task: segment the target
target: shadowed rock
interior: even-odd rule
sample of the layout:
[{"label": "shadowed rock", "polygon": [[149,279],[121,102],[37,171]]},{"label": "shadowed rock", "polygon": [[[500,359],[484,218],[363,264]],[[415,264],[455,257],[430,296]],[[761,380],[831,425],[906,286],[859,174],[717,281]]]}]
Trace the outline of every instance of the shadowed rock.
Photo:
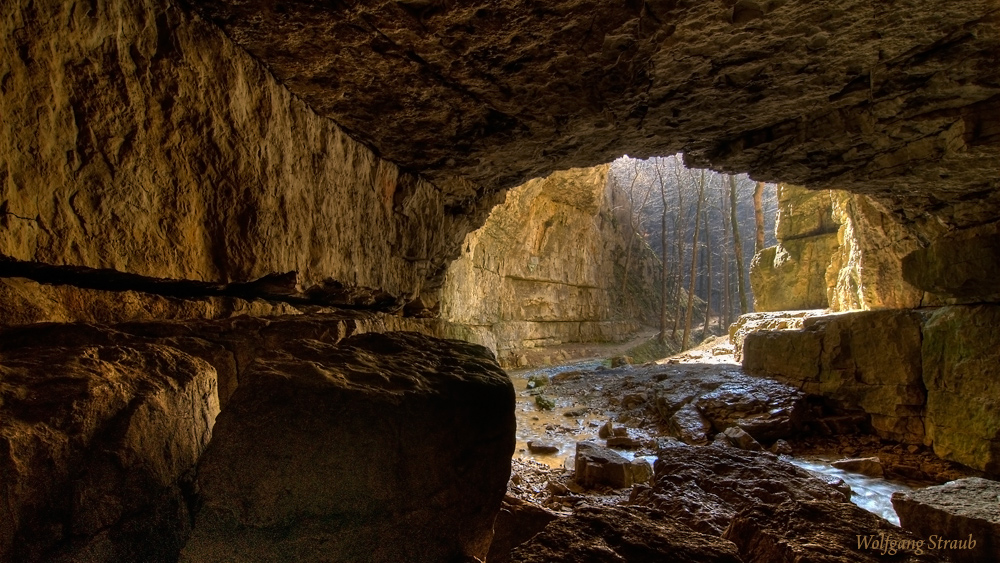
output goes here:
[{"label": "shadowed rock", "polygon": [[634,489],[631,502],[655,508],[671,515],[673,520],[698,532],[721,535],[737,512],[751,506],[764,505],[774,506],[788,500],[822,500],[834,502],[848,502],[847,496],[809,473],[766,452],[753,452],[711,446],[697,447],[668,447],[660,451],[659,458],[654,465],[655,475],[651,488]]},{"label": "shadowed rock", "polygon": [[173,563],[191,528],[187,496],[195,464],[208,443],[219,408],[215,370],[205,362],[168,346],[136,343],[125,346],[105,345],[29,348],[5,351],[0,362],[0,561],[67,563],[85,561],[90,563],[134,561]]},{"label": "shadowed rock", "polygon": [[851,503],[806,500],[783,503],[777,506],[767,505],[746,508],[735,517],[723,536],[736,544],[744,563],[785,563],[806,562],[839,563],[879,563],[887,560],[909,563],[951,561],[929,547],[925,539],[905,531]]},{"label": "shadowed rock", "polygon": [[575,512],[572,516],[552,523],[530,541],[514,550],[509,561],[520,563],[639,563],[654,561],[665,561],[681,563],[741,563],[736,551],[730,542],[711,536],[694,532],[674,523],[664,514],[652,516],[639,508],[585,507]]},{"label": "shadowed rock", "polygon": [[941,550],[949,554],[957,561],[984,563],[1000,561],[1000,482],[978,478],[966,478],[949,482],[943,485],[893,494],[892,503],[900,519],[901,526],[919,536],[927,538],[934,536],[942,545]]},{"label": "shadowed rock", "polygon": [[296,562],[319,561],[434,562],[487,555],[494,520],[504,495],[514,446],[514,388],[487,349],[474,345],[404,333],[354,335],[333,346],[312,340],[295,341],[256,360],[219,419],[216,434],[199,467],[198,481],[204,503],[181,561],[200,563],[238,561]]}]

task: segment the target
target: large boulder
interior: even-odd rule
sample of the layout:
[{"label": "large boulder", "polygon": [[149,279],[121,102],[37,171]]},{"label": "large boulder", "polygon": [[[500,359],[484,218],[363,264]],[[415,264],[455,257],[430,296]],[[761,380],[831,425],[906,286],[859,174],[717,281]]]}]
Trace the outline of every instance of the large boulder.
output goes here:
[{"label": "large boulder", "polygon": [[772,505],[748,507],[735,516],[722,537],[735,543],[744,563],[786,563],[809,562],[836,563],[879,563],[887,560],[908,563],[950,561],[931,548],[923,538],[898,528],[881,518],[851,503],[805,500]]},{"label": "large boulder", "polygon": [[1000,337],[997,330],[1000,325],[1000,305],[944,307],[933,313],[924,326],[922,351],[923,357],[923,380],[927,389],[926,442],[932,445],[937,455],[992,474],[1000,474]]},{"label": "large boulder", "polygon": [[921,315],[907,309],[857,312],[811,317],[804,320],[802,330],[764,331],[748,334],[744,342],[743,368],[752,375],[771,377],[790,384],[809,394],[825,396],[844,411],[863,411],[870,415],[872,428],[881,437],[907,443],[919,444],[924,442],[923,414],[926,397],[922,374],[921,351]]},{"label": "large boulder", "polygon": [[751,377],[737,373],[733,377],[714,390],[698,398],[695,403],[698,409],[711,424],[717,433],[734,426],[740,428],[756,440],[769,442],[793,436],[801,427],[805,414],[805,395],[793,387],[770,379]]},{"label": "large boulder", "polygon": [[947,552],[957,561],[983,563],[1000,561],[1000,482],[973,477],[956,480],[942,485],[892,494],[892,504],[900,519],[901,526],[919,536],[934,542],[942,551]]},{"label": "large boulder", "polygon": [[729,328],[729,338],[734,350],[734,357],[737,362],[742,361],[743,347],[745,336],[751,332],[767,330],[801,329],[803,325],[803,319],[807,316],[821,313],[823,310],[804,310],[802,311],[759,312],[742,315]]},{"label": "large boulder", "polygon": [[262,355],[248,368],[235,394],[217,422],[215,436],[199,467],[198,481],[203,505],[181,559],[190,563],[241,561],[294,562],[324,561],[433,562],[485,556],[491,540],[493,524],[505,493],[515,441],[514,387],[486,348],[407,333],[359,334],[332,345],[313,340],[288,341],[280,350]]},{"label": "large boulder", "polygon": [[818,500],[847,503],[849,499],[840,491],[809,473],[766,452],[753,452],[713,446],[699,447],[677,447],[662,449],[654,466],[655,472],[652,487],[633,489],[632,503],[655,508],[671,515],[672,520],[698,532],[721,535],[735,515],[742,510],[753,506],[766,505],[773,506],[789,500]]},{"label": "large boulder", "polygon": [[215,370],[207,363],[169,346],[136,343],[128,346],[45,346],[4,351],[0,366],[0,560],[26,562],[102,562],[139,561],[158,563],[174,562],[190,531],[188,498],[193,469],[209,441],[219,408]]},{"label": "large boulder", "polygon": [[586,507],[576,511],[572,516],[552,523],[530,541],[514,550],[509,561],[517,563],[639,563],[655,561],[667,561],[679,563],[741,563],[733,544],[720,538],[695,532],[675,523],[663,514],[650,514],[640,509],[611,507]]}]

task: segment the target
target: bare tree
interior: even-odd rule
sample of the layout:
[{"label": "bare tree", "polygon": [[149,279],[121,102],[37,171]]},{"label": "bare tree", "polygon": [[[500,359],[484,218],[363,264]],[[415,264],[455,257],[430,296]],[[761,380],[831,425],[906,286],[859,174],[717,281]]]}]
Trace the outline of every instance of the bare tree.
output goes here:
[{"label": "bare tree", "polygon": [[708,336],[709,324],[709,320],[711,315],[713,282],[712,275],[712,244],[711,231],[708,219],[710,205],[705,205],[702,215],[703,225],[705,233],[706,267],[707,265],[706,282],[706,304],[703,328],[701,339],[703,340]]},{"label": "bare tree", "polygon": [[764,218],[763,211],[763,204],[764,182],[756,182],[753,198],[754,212],[756,232],[755,248],[754,249],[755,254],[763,250],[765,242]]},{"label": "bare tree", "polygon": [[639,160],[633,160],[633,176],[627,194],[629,202],[629,212],[628,214],[630,230],[626,247],[626,256],[622,281],[621,296],[626,296],[628,277],[633,244],[635,240],[640,234],[640,228],[643,218],[642,214],[645,207],[648,202],[652,189],[652,183],[647,183],[645,191],[641,198],[641,201],[637,207],[634,187],[639,175]]},{"label": "bare tree", "polygon": [[744,260],[740,235],[737,207],[737,184],[735,176],[729,175],[731,224],[733,236],[733,241],[734,251],[736,255],[737,269],[737,273],[741,314],[747,314],[747,300],[745,280]]},{"label": "bare tree", "polygon": [[662,264],[661,285],[661,297],[659,321],[659,329],[658,340],[660,344],[665,344],[666,340],[666,334],[668,298],[668,267],[667,223],[668,209],[667,192],[661,169],[661,162],[657,159],[653,159],[654,168],[657,176],[661,201],[661,260]]},{"label": "bare tree", "polygon": [[690,342],[690,338],[694,300],[694,289],[696,277],[698,261],[698,253],[697,251],[700,226],[699,218],[701,214],[704,198],[705,176],[705,170],[701,170],[697,203],[695,215],[695,225],[693,238],[690,280],[685,318],[685,326],[683,334],[682,349],[688,349]]},{"label": "bare tree", "polygon": [[674,286],[674,301],[676,305],[676,310],[671,338],[676,341],[682,311],[681,307],[680,290],[683,280],[684,247],[683,236],[686,226],[683,199],[683,190],[684,182],[682,176],[683,165],[675,154],[673,167],[677,187],[678,209],[674,222],[677,258],[677,265],[676,280]]}]

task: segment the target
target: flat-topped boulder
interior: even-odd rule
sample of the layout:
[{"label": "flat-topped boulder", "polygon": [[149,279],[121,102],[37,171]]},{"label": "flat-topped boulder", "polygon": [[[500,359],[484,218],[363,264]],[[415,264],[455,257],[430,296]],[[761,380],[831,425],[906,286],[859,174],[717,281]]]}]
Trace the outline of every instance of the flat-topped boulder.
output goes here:
[{"label": "flat-topped boulder", "polygon": [[919,536],[934,542],[941,551],[949,553],[956,561],[983,563],[1000,561],[1000,482],[972,477],[953,481],[937,486],[892,494],[892,504],[900,519],[901,526]]},{"label": "flat-topped boulder", "polygon": [[505,493],[515,441],[514,387],[486,348],[462,342],[442,340],[411,333],[359,334],[332,345],[313,340],[295,340],[254,360],[218,421],[215,436],[199,467],[198,482],[203,505],[181,561],[198,563],[240,561],[296,562],[319,561],[438,562],[485,556],[490,544],[494,521]]}]

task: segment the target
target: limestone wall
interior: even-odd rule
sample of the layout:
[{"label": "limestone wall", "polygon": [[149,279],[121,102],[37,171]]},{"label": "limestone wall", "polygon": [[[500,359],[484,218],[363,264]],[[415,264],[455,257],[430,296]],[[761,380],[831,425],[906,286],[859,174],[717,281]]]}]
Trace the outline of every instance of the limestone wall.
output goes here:
[{"label": "limestone wall", "polygon": [[0,92],[0,257],[50,264],[103,268],[155,277],[222,282],[252,280],[273,273],[297,272],[304,289],[330,279],[348,286],[372,287],[405,300],[419,294],[455,254],[464,234],[475,226],[494,199],[462,207],[446,201],[437,188],[381,159],[287,91],[255,59],[233,44],[215,26],[165,0],[90,2],[44,0],[9,4],[0,23]]},{"label": "limestone wall", "polygon": [[1000,370],[997,356],[1000,349],[996,328],[1000,322],[1000,308],[996,305],[955,305],[931,309],[864,311],[805,318],[801,329],[757,331],[746,335],[743,347],[743,367],[749,374],[772,377],[792,384],[812,395],[826,397],[845,412],[858,411],[868,415],[875,434],[890,440],[932,446],[937,455],[992,474],[1000,474],[1000,407],[997,403]]},{"label": "limestone wall", "polygon": [[494,334],[500,360],[510,362],[521,349],[573,342],[624,340],[639,328],[638,320],[656,313],[653,257],[638,239],[634,244],[629,266],[630,280],[623,294],[622,279],[625,266],[625,218],[613,213],[615,195],[607,185],[608,166],[569,170],[531,181],[508,192],[506,202],[495,208],[482,228],[467,235],[462,254],[448,269],[442,294],[441,314],[444,319]]},{"label": "limestone wall", "polygon": [[776,225],[777,246],[765,249],[755,256],[751,265],[750,278],[755,298],[755,310],[759,312],[826,308],[837,311],[916,307],[922,303],[925,293],[903,278],[902,258],[922,246],[916,238],[866,196],[831,190],[812,191],[780,183],[778,190],[779,207]]}]

